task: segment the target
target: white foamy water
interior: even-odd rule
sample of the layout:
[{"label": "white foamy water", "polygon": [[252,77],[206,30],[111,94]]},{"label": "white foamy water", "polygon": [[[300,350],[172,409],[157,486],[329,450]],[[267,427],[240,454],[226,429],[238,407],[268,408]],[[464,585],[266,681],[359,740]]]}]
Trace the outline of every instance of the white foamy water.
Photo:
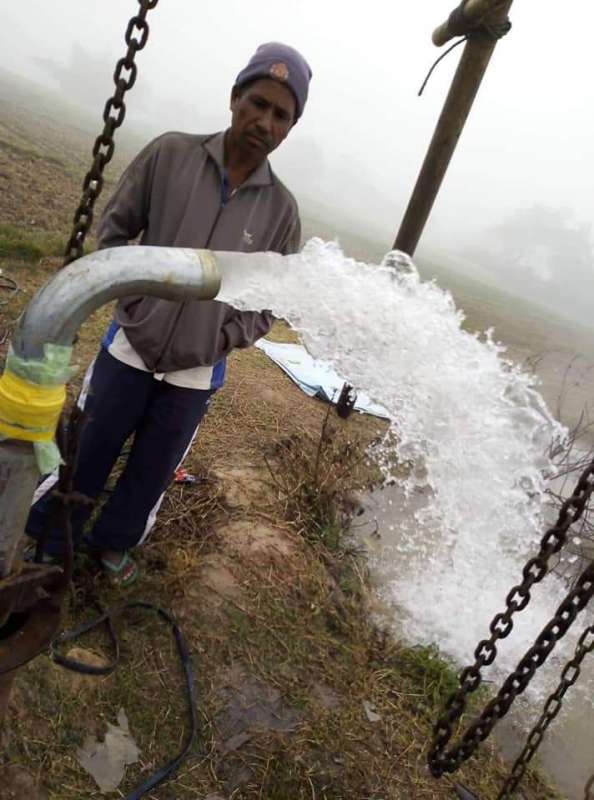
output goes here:
[{"label": "white foamy water", "polygon": [[[246,267],[236,253],[224,260],[224,283],[219,298],[243,309],[269,309],[292,324],[313,356],[330,362],[347,380],[389,411],[393,436],[388,436],[381,456],[386,471],[393,456],[412,465],[410,476],[395,487],[375,494],[368,514],[379,518],[381,538],[371,553],[375,582],[395,630],[412,643],[435,643],[460,665],[472,663],[475,645],[488,635],[488,625],[495,612],[504,610],[507,591],[521,579],[521,569],[528,555],[534,553],[543,531],[543,494],[553,467],[546,455],[551,440],[564,438],[565,430],[552,416],[529,375],[505,359],[503,349],[486,335],[481,338],[465,332],[451,296],[432,282],[422,282],[408,259],[392,255],[384,265],[363,264],[345,257],[336,244],[311,240],[300,255],[282,258],[269,253],[260,257],[258,268]],[[497,681],[515,666],[568,590],[561,580],[549,575],[534,591],[530,606],[517,616],[513,634],[501,644],[499,657],[487,678]],[[574,633],[556,650],[529,692],[534,704],[557,683],[560,663],[569,655],[590,611],[581,615]],[[591,670],[575,691],[590,702]]]}]

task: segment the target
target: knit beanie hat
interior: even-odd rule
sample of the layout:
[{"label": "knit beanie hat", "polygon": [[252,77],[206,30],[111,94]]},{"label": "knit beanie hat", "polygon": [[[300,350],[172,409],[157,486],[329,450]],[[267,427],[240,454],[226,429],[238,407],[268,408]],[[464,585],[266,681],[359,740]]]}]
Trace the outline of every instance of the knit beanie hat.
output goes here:
[{"label": "knit beanie hat", "polygon": [[270,78],[286,84],[296,98],[296,109],[295,122],[301,116],[307,99],[309,83],[312,76],[312,72],[307,62],[299,52],[290,46],[275,42],[260,45],[250,60],[247,65],[238,75],[235,84],[237,88],[250,81],[262,78]]}]

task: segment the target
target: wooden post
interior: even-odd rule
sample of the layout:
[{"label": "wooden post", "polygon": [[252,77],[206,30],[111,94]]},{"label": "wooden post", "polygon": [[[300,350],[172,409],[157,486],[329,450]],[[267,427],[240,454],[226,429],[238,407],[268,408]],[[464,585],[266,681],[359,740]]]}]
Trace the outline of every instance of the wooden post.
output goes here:
[{"label": "wooden post", "polygon": [[[477,30],[467,41],[428,150],[394,244],[394,248],[413,255],[424,228],[484,75],[498,40],[488,34]],[[469,0],[464,9],[492,25],[500,24],[506,20],[512,0],[501,2],[485,0]],[[443,25],[434,32],[440,42],[450,39]],[[496,9],[485,15],[486,5]]]}]

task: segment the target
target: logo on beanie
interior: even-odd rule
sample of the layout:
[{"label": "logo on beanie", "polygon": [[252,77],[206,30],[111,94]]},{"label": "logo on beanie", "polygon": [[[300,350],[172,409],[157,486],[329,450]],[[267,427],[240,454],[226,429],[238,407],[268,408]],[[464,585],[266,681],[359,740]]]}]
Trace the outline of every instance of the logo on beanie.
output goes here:
[{"label": "logo on beanie", "polygon": [[272,65],[270,69],[270,73],[271,77],[277,80],[282,81],[287,81],[289,77],[289,70],[285,63],[280,62]]}]

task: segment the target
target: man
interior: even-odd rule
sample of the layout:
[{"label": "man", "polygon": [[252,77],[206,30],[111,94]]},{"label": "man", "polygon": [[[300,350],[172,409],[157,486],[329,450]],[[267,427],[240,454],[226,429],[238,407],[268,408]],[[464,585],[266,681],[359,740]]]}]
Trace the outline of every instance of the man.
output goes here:
[{"label": "man", "polygon": [[[216,301],[171,302],[150,297],[129,297],[120,302],[99,353],[86,376],[80,400],[89,419],[82,435],[75,490],[97,499],[128,436],[135,436],[125,468],[90,533],[89,543],[115,584],[128,585],[137,576],[137,567],[127,552],[145,539],[153,525],[164,492],[189,449],[213,394],[224,382],[226,356],[235,347],[247,347],[269,331],[273,319],[268,312],[241,312]],[[262,44],[237,78],[231,94],[231,128],[211,136],[168,133],[151,142],[125,171],[97,226],[99,248],[125,245],[140,235],[141,245],[192,247],[231,251],[274,251],[284,254],[296,252],[300,243],[300,223],[295,200],[271,170],[267,156],[282,143],[304,110],[312,72],[304,58],[293,48],[277,43]],[[46,493],[32,508],[26,531],[39,541],[51,512],[51,477],[42,488]],[[51,556],[59,556],[64,546],[59,531],[48,531],[44,551]],[[77,510],[73,517],[73,537],[78,543],[89,512]]]}]

